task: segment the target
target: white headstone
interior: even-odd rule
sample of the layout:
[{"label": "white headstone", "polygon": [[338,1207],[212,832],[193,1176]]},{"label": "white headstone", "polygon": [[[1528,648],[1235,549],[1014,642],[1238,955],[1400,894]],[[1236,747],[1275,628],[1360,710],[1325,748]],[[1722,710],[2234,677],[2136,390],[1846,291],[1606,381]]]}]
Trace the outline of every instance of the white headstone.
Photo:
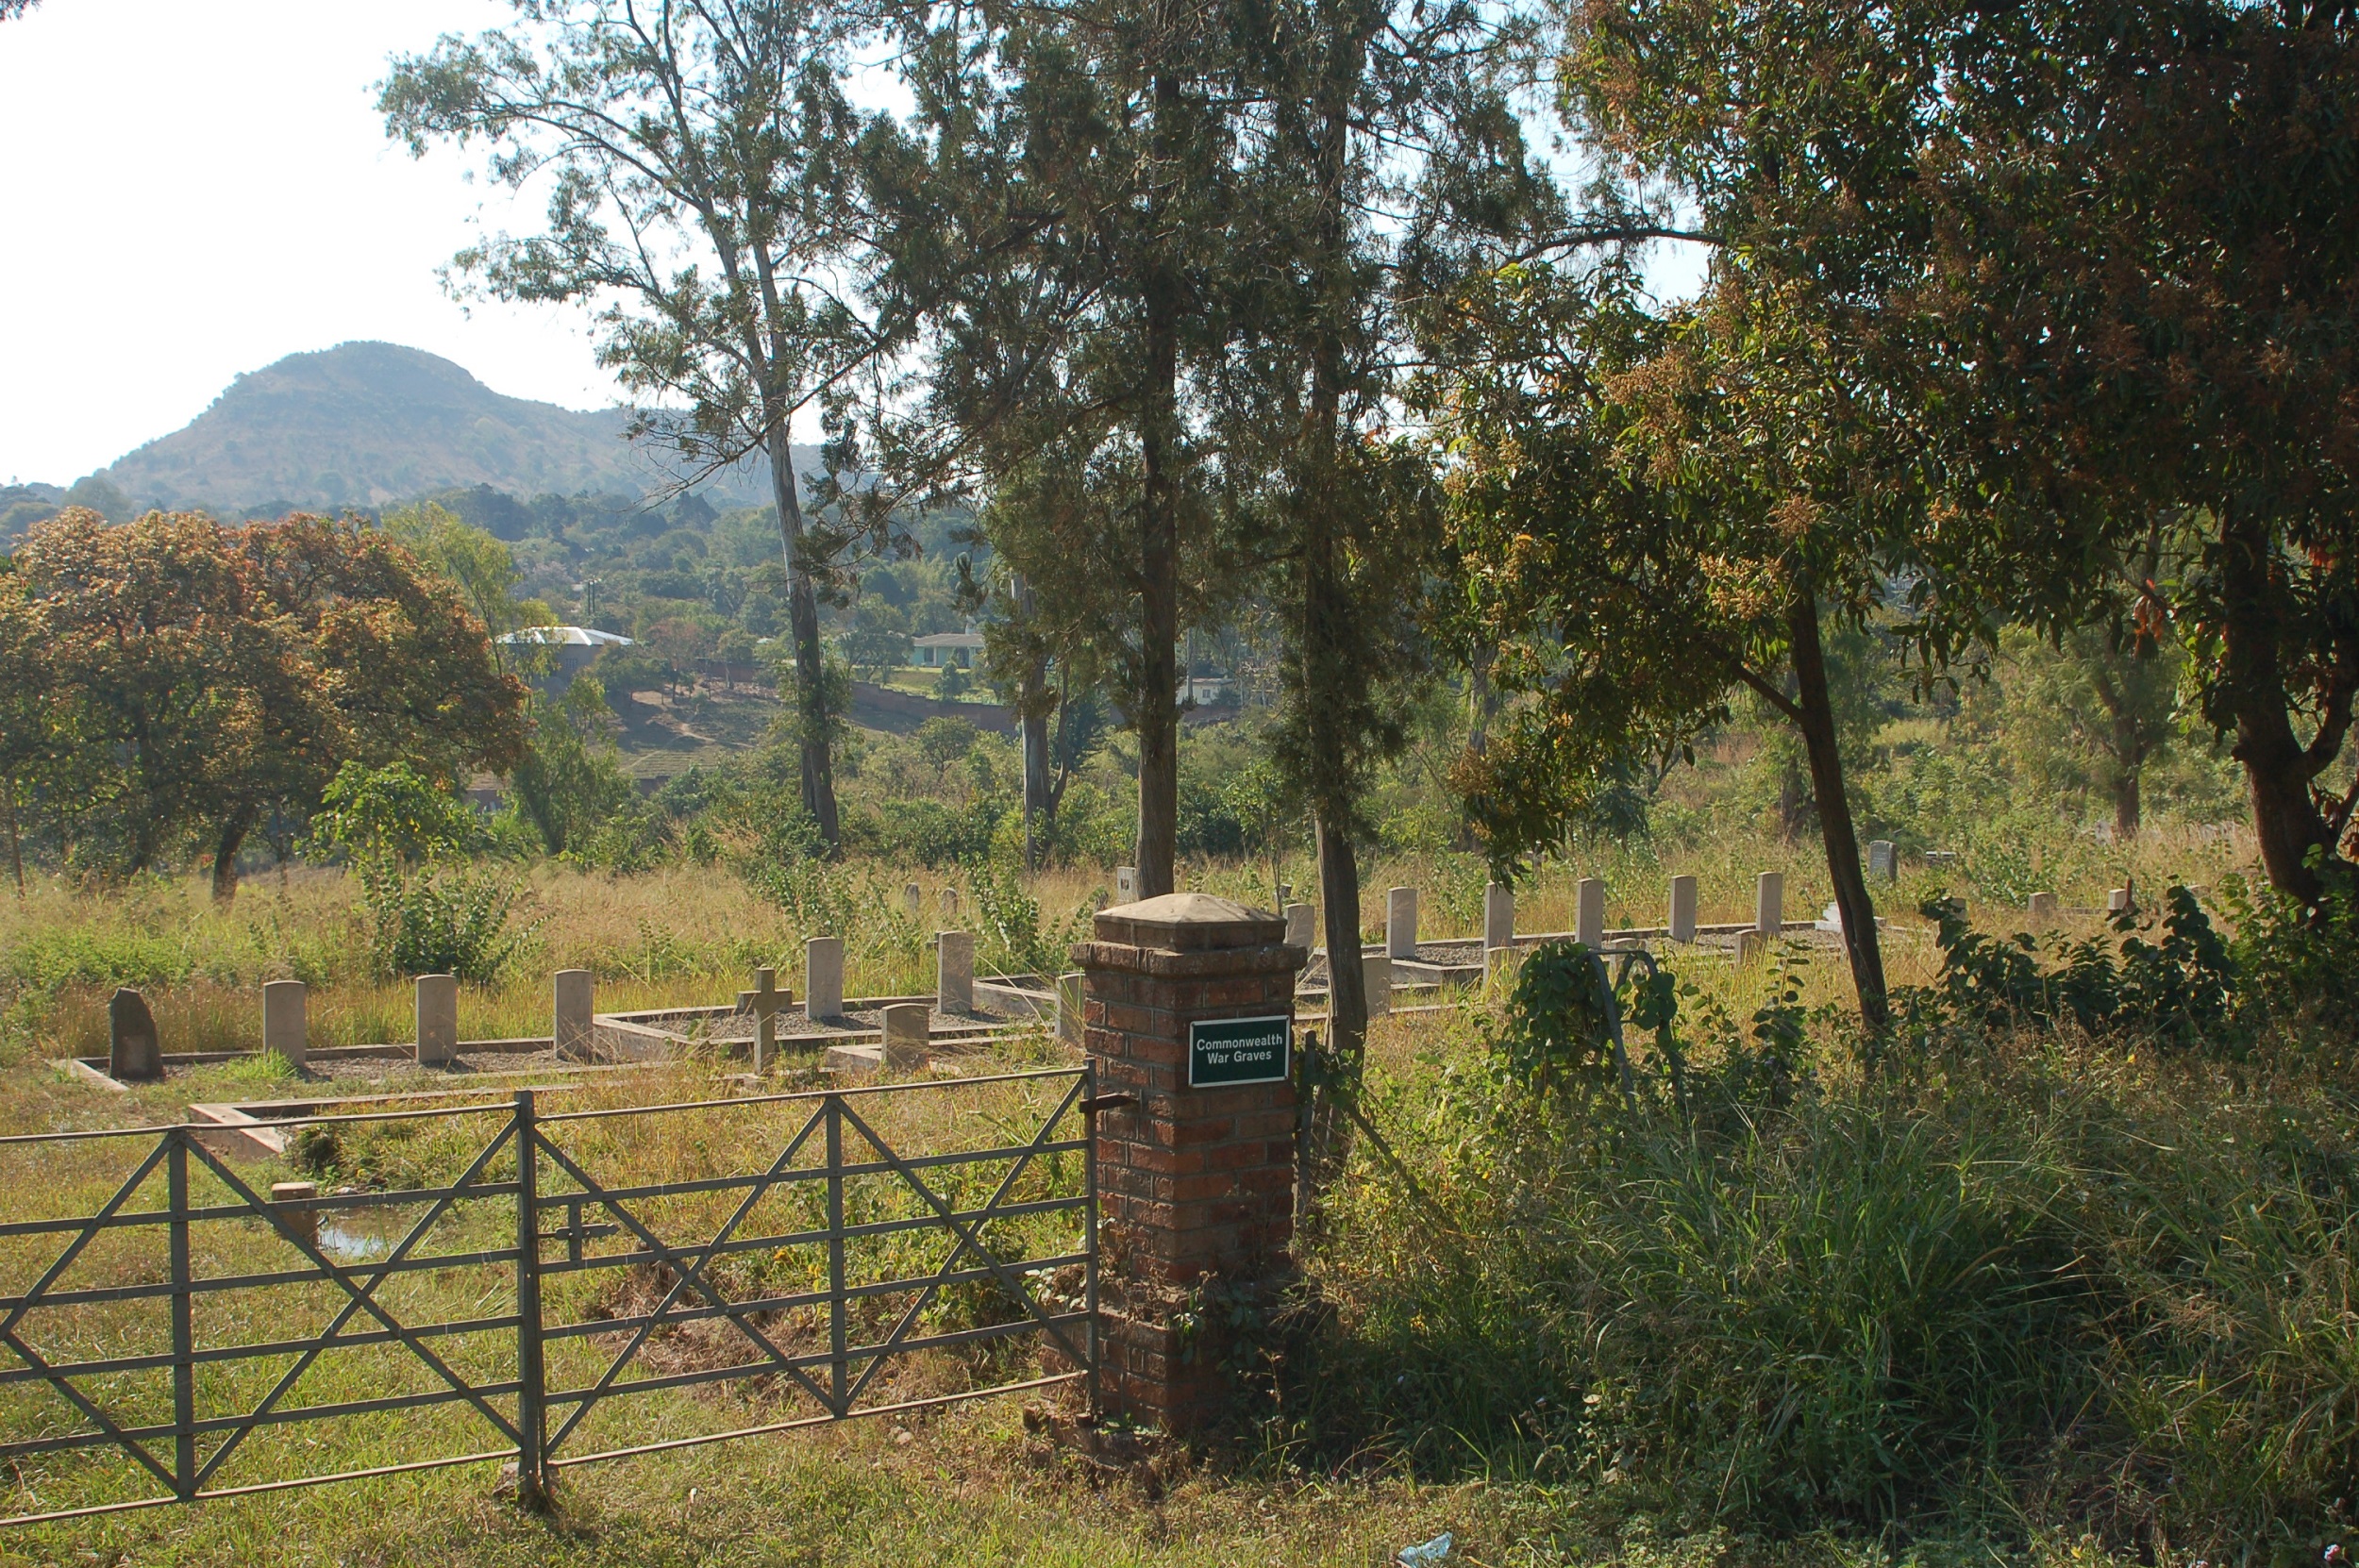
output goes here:
[{"label": "white headstone", "polygon": [[1513,946],[1514,918],[1514,896],[1512,886],[1492,882],[1486,884],[1483,905],[1483,940],[1485,950]]},{"label": "white headstone", "polygon": [[1867,847],[1867,876],[1872,878],[1880,878],[1888,882],[1897,880],[1898,869],[1897,850],[1893,841],[1879,840],[1870,842]]},{"label": "white headstone", "polygon": [[924,1003],[895,1003],[883,1009],[883,1054],[887,1066],[906,1069],[924,1065],[929,1042],[930,1009]]},{"label": "white headstone", "polygon": [[453,975],[418,976],[415,985],[416,1061],[422,1065],[448,1065],[456,1059],[458,1041],[458,980]]},{"label": "white headstone", "polygon": [[1366,1013],[1369,1018],[1389,1015],[1390,1009],[1392,976],[1392,960],[1388,954],[1364,954],[1364,982],[1366,999]]},{"label": "white headstone", "polygon": [[2054,892],[2037,892],[2031,894],[2028,901],[2029,923],[2035,931],[2056,924],[2059,910],[2059,897]]},{"label": "white headstone", "polygon": [[1760,959],[1767,950],[1768,939],[1758,929],[1737,932],[1735,954],[1736,963],[1744,965]]},{"label": "white headstone", "polygon": [[841,938],[829,936],[808,939],[806,945],[806,1017],[813,1020],[841,1018],[844,1012],[844,945]]},{"label": "white headstone", "polygon": [[1765,872],[1758,876],[1755,930],[1773,941],[1782,933],[1782,907],[1784,885],[1783,873]]},{"label": "white headstone", "polygon": [[1285,934],[1284,939],[1287,944],[1309,949],[1313,945],[1315,935],[1315,912],[1313,905],[1306,902],[1297,902],[1284,905]]},{"label": "white headstone", "polygon": [[1695,941],[1698,923],[1698,886],[1697,877],[1691,875],[1680,875],[1671,879],[1668,925],[1669,941],[1687,944]]},{"label": "white headstone", "polygon": [[1118,904],[1127,904],[1137,901],[1137,869],[1129,866],[1116,866],[1115,871],[1115,897]]},{"label": "white headstone", "polygon": [[264,1051],[276,1054],[295,1068],[305,1067],[308,1057],[308,989],[303,982],[293,980],[267,981],[262,988],[263,1010],[262,1043]]},{"label": "white headstone", "polygon": [[1599,878],[1582,878],[1578,883],[1575,936],[1579,942],[1594,951],[1603,947],[1605,928],[1605,883]]},{"label": "white headstone", "polygon": [[1417,955],[1417,890],[1414,887],[1393,887],[1387,892],[1386,953],[1390,958],[1414,959]]},{"label": "white headstone", "polygon": [[556,973],[553,984],[553,1040],[556,1056],[561,1060],[590,1060],[594,1054],[594,988],[593,972],[575,968]]},{"label": "white headstone", "polygon": [[2109,890],[2107,909],[2109,915],[2117,915],[2126,911],[2134,912],[2133,889],[2127,887]]},{"label": "white headstone", "polygon": [[974,1008],[974,936],[966,931],[942,931],[937,934],[937,1007],[944,1012],[971,1012]]}]

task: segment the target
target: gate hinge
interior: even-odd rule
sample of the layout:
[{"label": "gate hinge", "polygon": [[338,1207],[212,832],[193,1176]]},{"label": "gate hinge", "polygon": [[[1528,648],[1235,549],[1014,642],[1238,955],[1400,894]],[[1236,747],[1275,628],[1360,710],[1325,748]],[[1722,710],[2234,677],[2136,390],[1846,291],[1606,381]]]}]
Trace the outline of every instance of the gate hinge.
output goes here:
[{"label": "gate hinge", "polygon": [[1111,1109],[1128,1107],[1137,1107],[1140,1103],[1140,1096],[1126,1092],[1086,1097],[1078,1102],[1078,1109],[1085,1115],[1093,1114],[1101,1109]]}]

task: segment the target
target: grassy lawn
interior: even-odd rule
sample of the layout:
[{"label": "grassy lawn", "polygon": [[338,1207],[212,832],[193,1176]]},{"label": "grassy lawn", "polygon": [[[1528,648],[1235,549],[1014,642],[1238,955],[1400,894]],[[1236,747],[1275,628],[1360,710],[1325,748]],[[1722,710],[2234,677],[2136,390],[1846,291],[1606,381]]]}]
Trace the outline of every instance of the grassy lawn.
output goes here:
[{"label": "grassy lawn", "polygon": [[[1743,1022],[1790,986],[1818,1042],[1809,1095],[1776,1112],[1734,1097],[1718,1122],[1645,1111],[1607,1135],[1495,1104],[1479,1020],[1436,1012],[1380,1022],[1371,1043],[1371,1106],[1418,1190],[1363,1144],[1301,1258],[1327,1308],[1267,1417],[1207,1449],[1103,1465],[1025,1419],[1054,1395],[1021,1394],[560,1471],[556,1511],[530,1517],[496,1496],[493,1463],[0,1531],[0,1563],[1376,1563],[1447,1528],[1468,1564],[2183,1560],[2158,1528],[2157,1477],[2210,1490],[2213,1521],[2276,1495],[2265,1557],[2334,1526],[2303,1488],[2349,1444],[2337,1382],[2359,1384],[2359,1321],[2334,1176],[2351,1156],[2346,1089],[2066,1042],[1935,1064],[1901,1086],[1862,1085],[1838,1048],[1849,983],[1832,951],[1791,970],[1689,954],[1684,1018]],[[257,878],[233,909],[215,909],[193,883],[155,881],[102,897],[50,884],[0,913],[0,1133],[172,1123],[190,1102],[315,1093],[252,1061],[201,1069],[120,1095],[63,1077],[52,1058],[104,1050],[103,998],[123,978],[146,989],[171,1050],[254,1046],[262,978],[310,978],[315,1041],[405,1039],[409,988],[370,977],[343,877]],[[724,874],[683,868],[628,876],[533,872],[534,946],[510,976],[464,993],[465,1036],[544,1030],[550,969],[592,967],[603,1008],[721,1000],[762,961],[795,983],[801,930]],[[723,1108],[665,1124],[580,1123],[567,1137],[606,1180],[665,1181],[758,1167],[793,1129],[791,1109]],[[270,1429],[217,1485],[503,1446],[483,1421],[450,1406]],[[1816,897],[1808,856],[1744,842],[1703,854],[1606,861],[1614,924],[1652,923],[1659,879],[1699,871],[1707,922],[1748,915],[1752,876],[1784,868],[1795,918]],[[392,1192],[450,1179],[498,1121],[473,1130],[341,1132],[336,1149],[236,1167],[249,1184],[300,1176]],[[929,916],[952,878],[853,867],[850,992],[927,990],[931,921],[900,913],[901,884],[915,879]],[[811,1408],[760,1382],[644,1393],[595,1414],[594,1446],[618,1446],[785,1419]],[[136,1143],[0,1148],[0,1198],[11,1219],[91,1211],[115,1190]],[[1041,1092],[1024,1087],[898,1100],[878,1125],[904,1153],[1005,1143],[1037,1124]],[[2014,1479],[1971,1479],[1972,1422],[2015,1418],[1999,1399],[2099,1398],[2083,1367],[2101,1364],[2115,1409],[2037,1463],[2010,1437],[1989,1449]],[[139,1494],[129,1462],[38,1457],[8,1477],[7,1511],[88,1505]],[[401,1275],[383,1296],[407,1323],[499,1314],[512,1298],[504,1267]],[[1376,933],[1388,883],[1423,888],[1430,937],[1473,929],[1480,869],[1444,857],[1375,869],[1364,935]],[[305,1285],[199,1313],[199,1343],[249,1343],[314,1329],[341,1297]],[[686,1063],[553,1091],[544,1110],[728,1098],[714,1066]],[[2125,872],[2217,876],[2235,845],[2154,836],[2136,865],[2050,863],[2067,904],[2094,903]],[[1038,1375],[1031,1350],[922,1352],[879,1397],[918,1398]],[[304,1403],[427,1388],[406,1352],[354,1348],[326,1358],[300,1390]],[[1894,1473],[1942,1478],[1914,1499],[1817,1514],[1781,1504],[1781,1476],[1836,1497],[1890,1440]],[[160,1313],[115,1306],[40,1327],[61,1356],[159,1350]],[[285,1244],[245,1221],[199,1230],[199,1275],[293,1263]],[[2020,1281],[2078,1253],[2104,1312],[2023,1317]],[[1933,1403],[1896,1438],[1856,1426],[1906,1404],[1875,1378],[1832,1374],[1873,1343]],[[94,1246],[72,1284],[160,1280],[154,1235]],[[646,1280],[605,1275],[551,1287],[567,1314],[627,1311]],[[432,1249],[500,1245],[513,1200],[454,1213]],[[1903,886],[1886,961],[1899,985],[1934,972]],[[63,1429],[63,1405],[23,1385],[0,1390],[0,1418],[13,1431]],[[1523,930],[1570,926],[1573,877],[1553,873],[1520,899]],[[712,1193],[656,1206],[675,1240],[710,1234],[728,1204]],[[498,1332],[448,1341],[451,1364],[494,1379],[513,1344]],[[1266,900],[1267,867],[1196,868],[1189,885]],[[1046,916],[1087,903],[1101,878],[1061,872],[1036,888]],[[161,1381],[116,1378],[104,1396],[158,1420]],[[1784,1398],[1801,1433],[1762,1435],[1748,1400]],[[791,1286],[811,1265],[781,1254],[734,1284]],[[660,1345],[671,1367],[723,1364],[686,1332]],[[594,1376],[611,1338],[572,1342],[567,1378]],[[55,1251],[0,1245],[9,1291]],[[1752,1069],[1705,1054],[1696,1063],[1706,1094]],[[1023,1066],[1071,1060],[1039,1036],[1005,1048]],[[395,1066],[381,1092],[448,1084]],[[220,1384],[250,1403],[268,1376]],[[1960,1373],[1926,1382],[1908,1357]],[[877,1269],[930,1266],[878,1251]]]}]

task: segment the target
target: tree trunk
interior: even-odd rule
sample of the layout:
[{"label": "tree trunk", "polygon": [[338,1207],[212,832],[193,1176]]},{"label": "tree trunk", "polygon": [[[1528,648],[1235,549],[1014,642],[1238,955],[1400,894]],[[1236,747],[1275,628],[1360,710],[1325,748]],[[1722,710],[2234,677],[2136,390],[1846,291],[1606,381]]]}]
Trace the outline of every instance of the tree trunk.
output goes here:
[{"label": "tree trunk", "polygon": [[2133,737],[2124,732],[2133,727],[2133,721],[2116,721],[2116,743],[2118,748],[2109,782],[2114,816],[2114,828],[2116,841],[2127,842],[2136,839],[2141,827],[2141,785],[2142,757]]},{"label": "tree trunk", "polygon": [[2271,580],[2268,529],[2235,519],[2222,527],[2223,686],[2237,735],[2231,754],[2245,767],[2263,865],[2273,887],[2308,907],[2317,908],[2326,891],[2318,870],[2309,862],[2314,851],[2325,859],[2334,857],[2335,838],[2312,794],[2311,783],[2320,770],[2295,735],[2287,707],[2279,631],[2284,608]]},{"label": "tree trunk", "polygon": [[[1140,418],[1144,484],[1142,528],[1140,646],[1133,718],[1139,742],[1138,824],[1134,859],[1141,900],[1175,892],[1177,791],[1179,590],[1177,441],[1179,280],[1171,275],[1167,259],[1156,259],[1146,290],[1146,363]],[[1160,74],[1155,82],[1158,142],[1180,113],[1179,79]]]},{"label": "tree trunk", "polygon": [[823,841],[832,849],[840,843],[840,822],[831,772],[830,739],[833,719],[828,710],[824,652],[820,637],[815,591],[802,558],[804,525],[797,494],[789,434],[783,419],[771,428],[767,440],[789,586],[789,618],[798,689],[797,725],[802,804],[813,818]]},{"label": "tree trunk", "polygon": [[236,861],[253,823],[253,812],[242,809],[224,823],[217,838],[211,864],[211,895],[215,902],[226,904],[234,900],[239,884]]},{"label": "tree trunk", "polygon": [[21,899],[25,892],[18,816],[15,781],[12,776],[6,779],[6,806],[11,866],[16,892]]},{"label": "tree trunk", "polygon": [[1863,1019],[1869,1030],[1881,1035],[1890,1021],[1874,908],[1865,877],[1848,797],[1830,693],[1815,594],[1806,579],[1796,589],[1788,609],[1788,627],[1797,683],[1800,728],[1810,766],[1815,808]]},{"label": "tree trunk", "polygon": [[[1046,823],[1047,816],[1049,760],[1047,712],[1029,700],[1021,706],[1024,840],[1025,867],[1028,873],[1039,870],[1037,826]],[[1027,677],[1037,680],[1037,672]]]}]

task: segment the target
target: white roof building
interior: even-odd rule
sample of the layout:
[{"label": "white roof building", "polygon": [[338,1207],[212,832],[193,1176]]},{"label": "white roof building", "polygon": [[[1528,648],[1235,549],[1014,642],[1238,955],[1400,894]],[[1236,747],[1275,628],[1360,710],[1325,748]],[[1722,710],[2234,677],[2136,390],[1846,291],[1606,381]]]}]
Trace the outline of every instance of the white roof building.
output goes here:
[{"label": "white roof building", "polygon": [[984,637],[971,627],[963,631],[929,634],[912,638],[913,661],[918,667],[938,668],[953,664],[971,668],[984,648]]},{"label": "white roof building", "polygon": [[571,626],[553,626],[522,628],[504,635],[497,640],[503,643],[549,645],[595,648],[632,645],[633,639],[602,630]]}]

